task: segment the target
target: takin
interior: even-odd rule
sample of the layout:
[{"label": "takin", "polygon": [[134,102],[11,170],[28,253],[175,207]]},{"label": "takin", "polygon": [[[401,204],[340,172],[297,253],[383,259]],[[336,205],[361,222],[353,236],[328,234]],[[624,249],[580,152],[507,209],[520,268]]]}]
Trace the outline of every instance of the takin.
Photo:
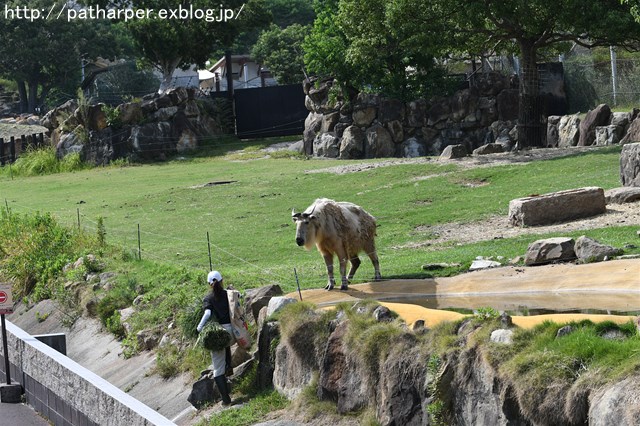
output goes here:
[{"label": "takin", "polygon": [[[376,281],[381,279],[378,256],[375,249],[376,219],[359,206],[348,202],[338,202],[324,198],[317,200],[302,213],[292,212],[292,218],[296,225],[296,242],[298,246],[304,246],[308,251],[315,245],[325,260],[328,276],[328,283],[325,289],[329,290],[333,289],[335,282],[333,270],[333,255],[337,256],[340,264],[341,290],[347,290],[349,281],[353,279],[354,275],[361,263],[358,254],[363,250],[369,257],[374,267]],[[347,260],[351,265],[348,277],[346,273]]]}]

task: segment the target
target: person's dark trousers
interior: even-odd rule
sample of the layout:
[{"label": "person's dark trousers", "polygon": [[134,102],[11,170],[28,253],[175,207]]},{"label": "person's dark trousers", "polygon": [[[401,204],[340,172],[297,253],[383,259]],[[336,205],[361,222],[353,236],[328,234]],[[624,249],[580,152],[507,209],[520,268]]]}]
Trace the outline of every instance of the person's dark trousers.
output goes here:
[{"label": "person's dark trousers", "polygon": [[222,401],[224,405],[228,405],[231,404],[231,399],[229,395],[229,392],[225,375],[221,375],[213,378],[217,386],[221,396]]},{"label": "person's dark trousers", "polygon": [[230,347],[227,347],[225,351],[225,361],[226,365],[225,374],[226,376],[230,376],[233,375],[232,360],[231,351]]}]

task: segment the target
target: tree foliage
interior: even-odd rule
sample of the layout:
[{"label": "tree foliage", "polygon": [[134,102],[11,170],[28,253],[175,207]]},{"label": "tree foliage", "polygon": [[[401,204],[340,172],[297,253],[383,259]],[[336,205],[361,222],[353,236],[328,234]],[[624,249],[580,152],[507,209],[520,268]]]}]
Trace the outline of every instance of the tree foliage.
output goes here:
[{"label": "tree foliage", "polygon": [[[0,19],[0,74],[17,82],[22,112],[32,112],[44,103],[47,96],[52,89],[64,87],[74,93],[80,82],[82,62],[94,59],[98,56],[112,57],[121,50],[121,45],[115,36],[108,21],[94,20],[90,22],[86,20],[77,20],[69,22],[63,19],[40,19],[35,21],[14,18],[16,19]],[[42,0],[29,0],[27,1],[10,1],[0,2],[2,10],[20,7],[49,10],[52,5],[50,1]]]},{"label": "tree foliage", "polygon": [[308,34],[310,27],[294,24],[283,29],[274,24],[270,28],[262,33],[252,50],[252,57],[258,62],[267,66],[279,84],[291,84],[300,83],[305,77],[303,70],[304,67],[302,50],[302,44],[305,37]]}]

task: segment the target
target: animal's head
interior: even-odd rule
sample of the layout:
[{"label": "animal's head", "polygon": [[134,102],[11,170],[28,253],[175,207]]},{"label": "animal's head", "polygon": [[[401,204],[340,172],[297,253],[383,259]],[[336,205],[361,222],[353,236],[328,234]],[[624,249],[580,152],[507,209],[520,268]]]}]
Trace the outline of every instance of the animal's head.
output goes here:
[{"label": "animal's head", "polygon": [[317,216],[313,214],[315,210],[315,204],[313,208],[310,212],[297,213],[292,209],[292,219],[296,224],[296,242],[298,246],[305,246],[305,248],[310,249],[313,245],[315,241],[315,236],[318,225]]}]

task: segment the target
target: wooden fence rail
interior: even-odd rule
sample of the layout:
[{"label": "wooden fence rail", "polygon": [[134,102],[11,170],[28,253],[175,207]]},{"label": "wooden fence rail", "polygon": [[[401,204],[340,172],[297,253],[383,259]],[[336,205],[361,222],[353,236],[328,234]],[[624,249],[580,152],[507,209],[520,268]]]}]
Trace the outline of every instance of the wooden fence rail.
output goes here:
[{"label": "wooden fence rail", "polygon": [[14,163],[20,154],[30,149],[34,149],[45,145],[44,140],[44,133],[39,133],[40,134],[23,135],[18,138],[14,137],[15,136],[10,137],[9,141],[5,142],[4,138],[0,138],[0,166],[3,166]]}]

